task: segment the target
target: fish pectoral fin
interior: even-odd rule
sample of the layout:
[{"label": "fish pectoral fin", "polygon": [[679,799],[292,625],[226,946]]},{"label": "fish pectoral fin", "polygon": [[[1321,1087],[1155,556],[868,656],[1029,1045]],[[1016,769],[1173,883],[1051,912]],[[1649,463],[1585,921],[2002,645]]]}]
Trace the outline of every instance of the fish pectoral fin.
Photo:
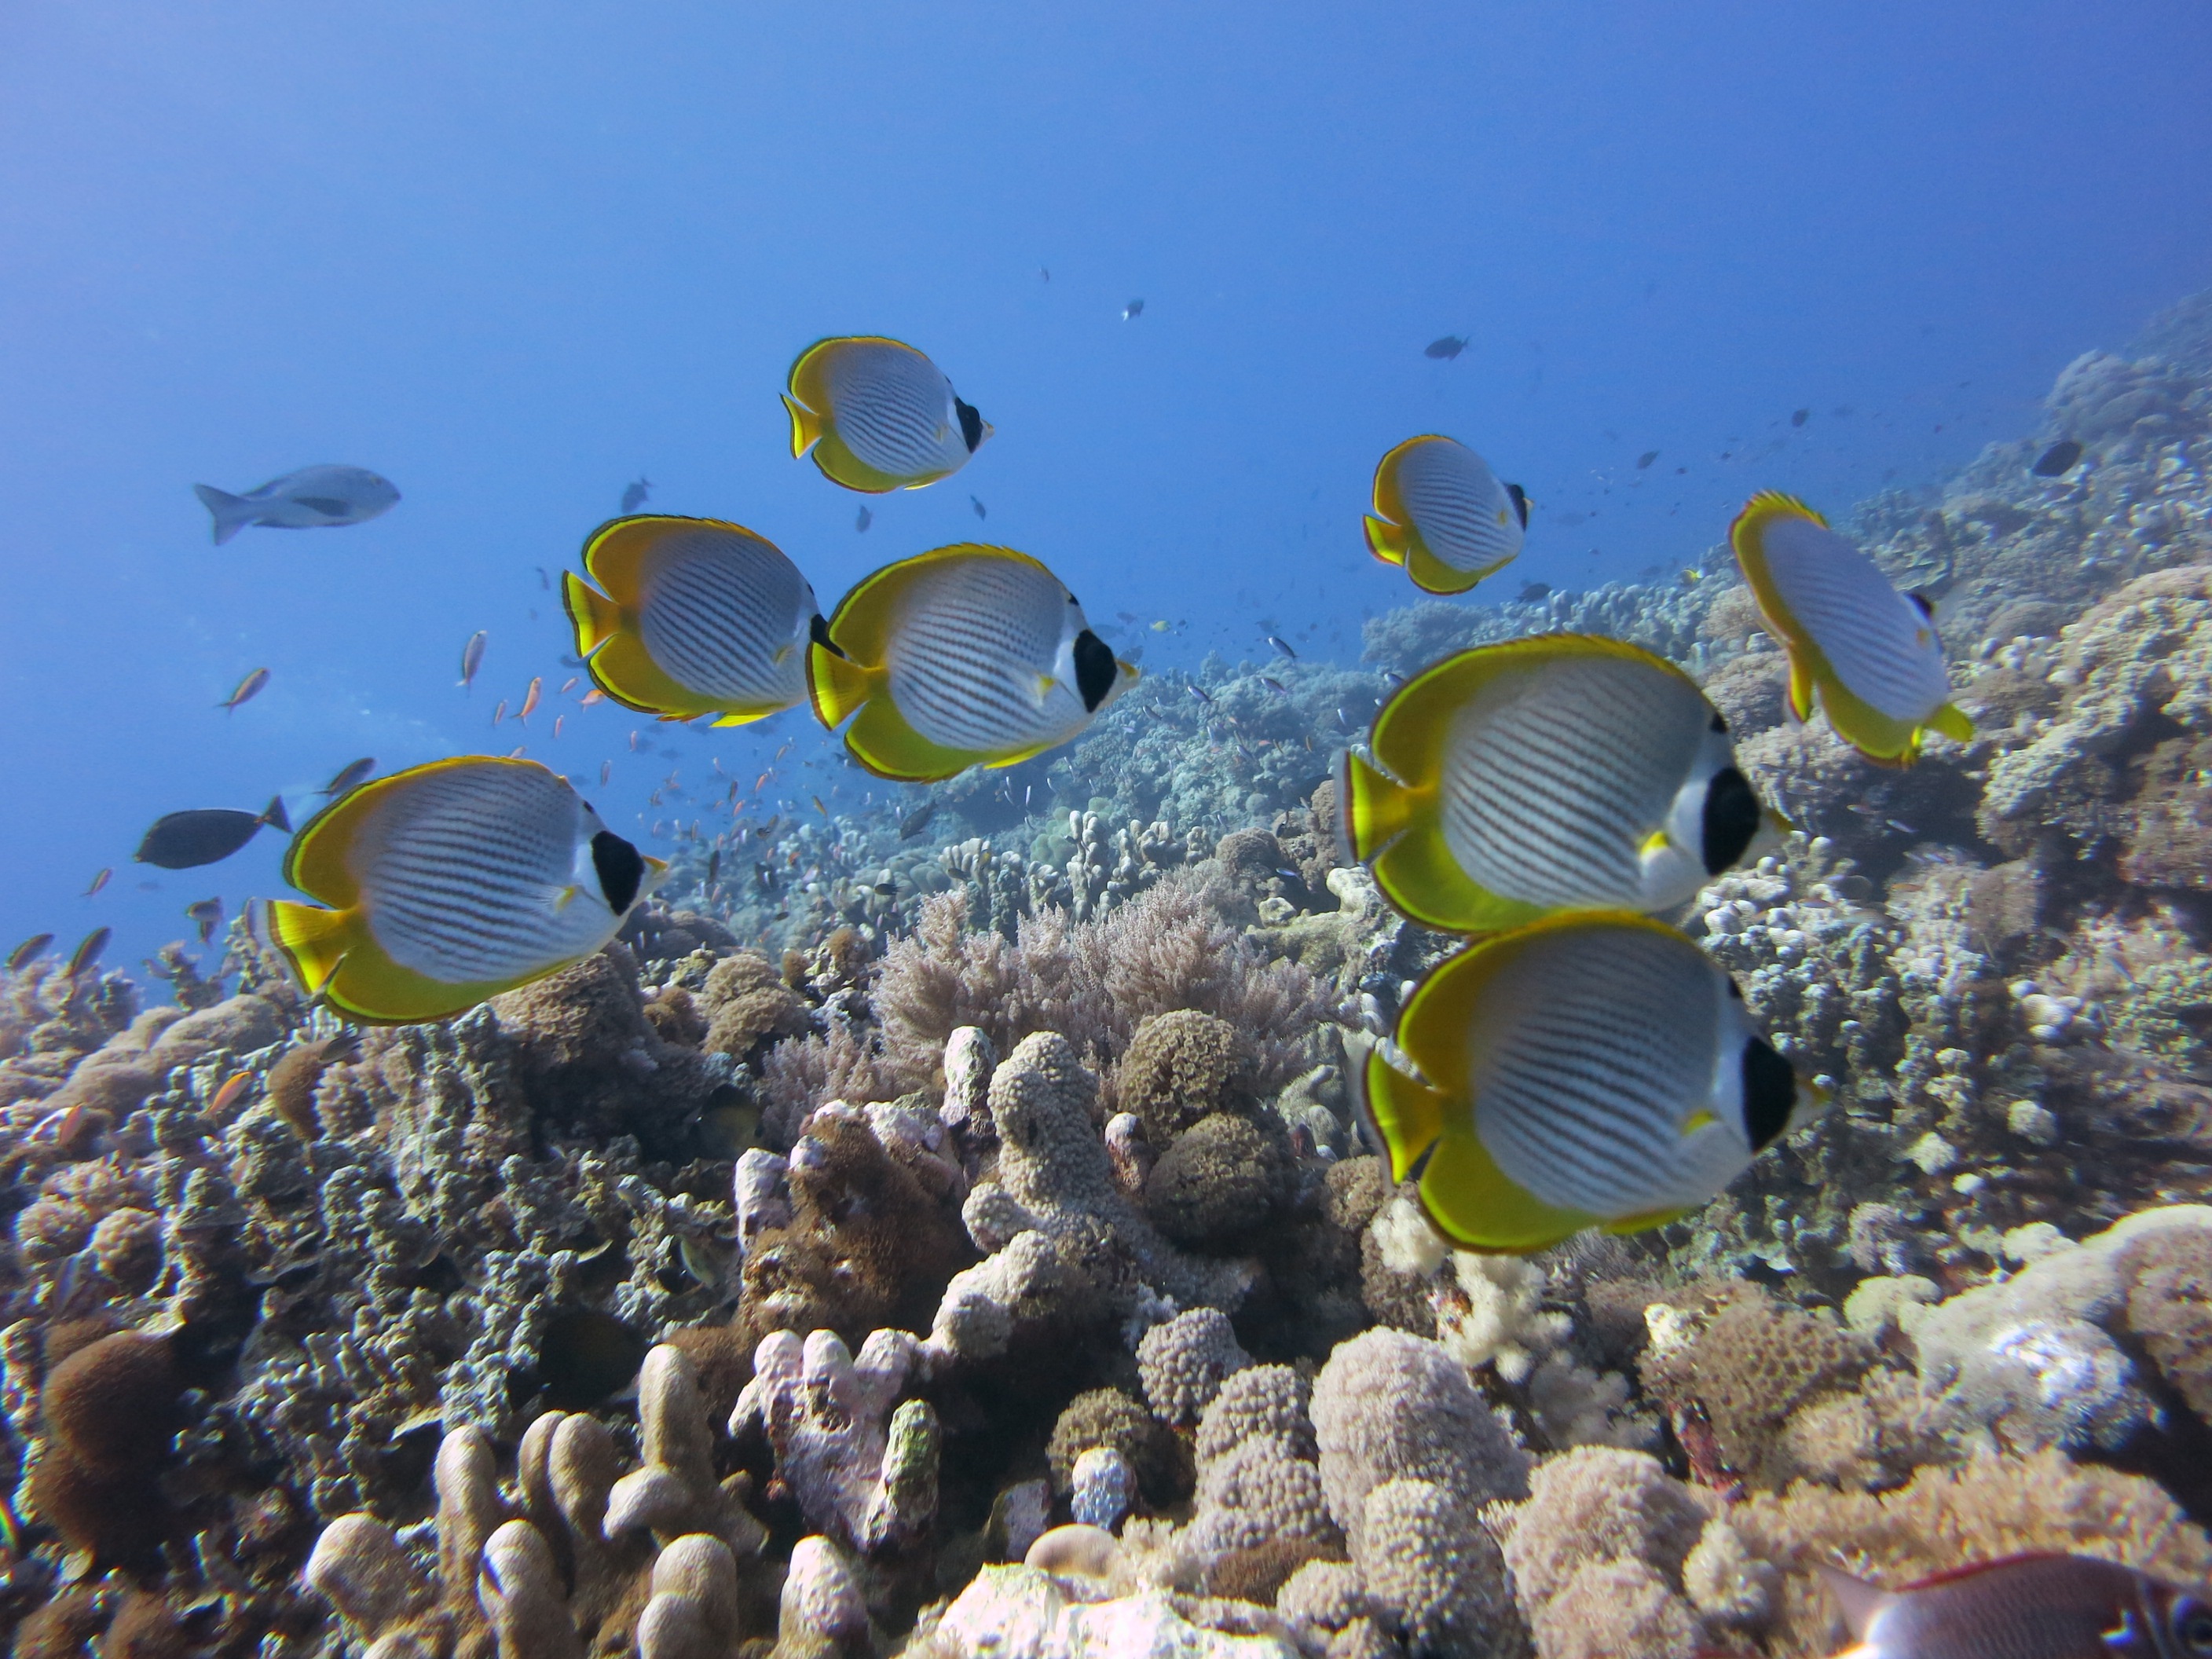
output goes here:
[{"label": "fish pectoral fin", "polygon": [[1663,828],[1653,831],[1644,838],[1638,848],[1638,860],[1647,860],[1669,850],[1673,845],[1671,838]]},{"label": "fish pectoral fin", "polygon": [[1404,565],[1406,559],[1408,532],[1404,527],[1372,514],[1364,515],[1364,524],[1367,544],[1373,556],[1382,562],[1396,565]]},{"label": "fish pectoral fin", "polygon": [[1888,1596],[1888,1592],[1840,1568],[1825,1564],[1816,1564],[1816,1570],[1842,1609],[1848,1627],[1855,1641],[1863,1638],[1874,1619]]},{"label": "fish pectoral fin", "polygon": [[580,890],[574,883],[557,889],[553,902],[553,908],[556,913],[562,911],[578,895]]},{"label": "fish pectoral fin", "polygon": [[794,641],[787,641],[776,648],[771,654],[772,663],[780,667],[787,662],[796,647]]},{"label": "fish pectoral fin", "polygon": [[1048,675],[1038,675],[1031,691],[1031,700],[1034,707],[1042,709],[1056,682],[1054,677]]}]

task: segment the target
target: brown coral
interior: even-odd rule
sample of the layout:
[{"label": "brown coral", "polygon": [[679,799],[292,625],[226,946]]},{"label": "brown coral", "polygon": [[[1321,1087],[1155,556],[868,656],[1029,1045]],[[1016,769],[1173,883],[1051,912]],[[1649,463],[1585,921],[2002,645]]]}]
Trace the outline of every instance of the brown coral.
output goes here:
[{"label": "brown coral", "polygon": [[2120,1265],[2123,1274],[2133,1278],[2127,1304],[2127,1326],[2156,1363],[2166,1380],[2203,1421],[2212,1425],[2212,1229],[2175,1227],[2157,1231],[2127,1248]]},{"label": "brown coral", "polygon": [[73,1352],[47,1376],[40,1402],[41,1433],[29,1484],[33,1509],[71,1543],[99,1561],[132,1565],[149,1559],[168,1528],[170,1511],[158,1481],[169,1441],[177,1426],[180,1385],[168,1340],[133,1330],[109,1334]]},{"label": "brown coral", "polygon": [[1291,1169],[1288,1139],[1278,1129],[1273,1135],[1248,1118],[1220,1111],[1204,1117],[1180,1136],[1157,1161],[1144,1186],[1146,1213],[1168,1237],[1193,1247],[1218,1249],[1228,1246],[1263,1222],[1286,1186]]},{"label": "brown coral", "polygon": [[1104,1387],[1079,1395],[1059,1413],[1047,1449],[1054,1490],[1064,1495],[1072,1491],[1074,1462],[1085,1451],[1101,1448],[1116,1450],[1133,1470],[1145,1501],[1155,1508],[1164,1508],[1188,1492],[1191,1478],[1188,1455],[1171,1431],[1122,1389]]},{"label": "brown coral", "polygon": [[1153,1146],[1163,1148],[1200,1119],[1214,1112],[1248,1113],[1256,1105],[1251,1054],[1234,1027],[1212,1016],[1186,1008],[1153,1016],[1139,1025],[1120,1064],[1117,1090],[1119,1107],[1139,1116]]},{"label": "brown coral", "polygon": [[807,1003],[781,980],[774,968],[762,957],[741,951],[720,962],[708,975],[703,993],[708,1023],[704,1040],[709,1050],[744,1057],[763,1040],[796,1036],[806,1030],[810,1018]]}]

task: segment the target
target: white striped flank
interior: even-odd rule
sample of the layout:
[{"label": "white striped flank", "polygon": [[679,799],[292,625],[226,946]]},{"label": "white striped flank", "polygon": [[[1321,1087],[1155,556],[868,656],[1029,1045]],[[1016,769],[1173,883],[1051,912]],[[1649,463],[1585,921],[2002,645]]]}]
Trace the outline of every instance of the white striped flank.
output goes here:
[{"label": "white striped flank", "polygon": [[1452,440],[1425,441],[1408,449],[1399,458],[1397,483],[1400,496],[1428,550],[1443,564],[1460,574],[1483,568],[1516,556],[1522,544],[1523,530],[1510,495],[1486,462],[1475,452]]},{"label": "white striped flank", "polygon": [[1480,1020],[1486,1050],[1473,1079],[1477,1133],[1504,1174],[1547,1204],[1608,1218],[1641,1213],[1677,1197],[1685,1179],[1682,1125],[1713,1093],[1723,987],[1722,972],[1689,941],[1639,927],[1575,929],[1534,940],[1492,984]]},{"label": "white striped flank", "polygon": [[918,578],[908,595],[886,653],[891,697],[899,711],[921,736],[952,750],[983,755],[1006,754],[1073,736],[1090,718],[1074,689],[1058,684],[1040,697],[1039,681],[1052,673],[1062,640],[1083,624],[1058,579],[1027,561],[980,556],[947,562]]},{"label": "white striped flank", "polygon": [[1832,530],[1792,514],[1769,520],[1759,534],[1759,548],[1776,592],[1789,613],[1825,656],[1844,687],[1886,716],[1918,723],[1948,700],[1950,691],[1942,653],[1933,627],[1911,600],[1898,592],[1870,557]]},{"label": "white striped flank", "polygon": [[803,634],[815,608],[811,590],[801,574],[781,550],[759,538],[708,526],[671,534],[653,547],[641,574],[638,605],[640,640],[654,662],[678,684],[704,696],[741,703],[795,702],[805,697]]},{"label": "white striped flank", "polygon": [[554,775],[538,768],[489,764],[432,771],[391,796],[361,828],[351,860],[371,933],[395,963],[442,984],[477,984],[525,976],[599,948],[619,924],[593,884],[586,884],[563,904],[559,896],[574,880],[577,854],[599,825],[574,791]]},{"label": "white striped flank", "polygon": [[969,459],[948,380],[927,356],[910,349],[890,344],[848,343],[831,352],[823,368],[835,428],[855,457],[872,468],[891,477],[911,478],[955,470]]},{"label": "white striped flank", "polygon": [[1569,657],[1500,677],[1455,718],[1444,748],[1439,793],[1443,836],[1455,861],[1477,884],[1500,896],[1550,907],[1636,907],[1642,890],[1641,844],[1662,823],[1698,755],[1711,711],[1689,682],[1634,660],[1602,657]]}]

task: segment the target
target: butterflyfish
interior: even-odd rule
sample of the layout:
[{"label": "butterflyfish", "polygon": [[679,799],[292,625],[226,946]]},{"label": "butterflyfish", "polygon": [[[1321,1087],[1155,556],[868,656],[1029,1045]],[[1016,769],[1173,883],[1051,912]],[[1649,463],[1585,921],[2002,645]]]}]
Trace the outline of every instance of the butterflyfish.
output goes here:
[{"label": "butterflyfish", "polygon": [[958,398],[946,377],[926,355],[899,341],[875,337],[846,337],[823,340],[806,349],[793,365],[784,400],[790,416],[794,459],[810,453],[823,476],[847,489],[870,494],[922,488],[958,471],[994,430],[975,408]]},{"label": "butterflyfish", "polygon": [[1364,519],[1367,544],[1376,559],[1404,567],[1416,586],[1429,593],[1462,593],[1511,561],[1521,550],[1528,515],[1528,499],[1518,485],[1503,483],[1480,454],[1449,437],[1431,434],[1409,439],[1389,451],[1376,468],[1372,491],[1373,513]]},{"label": "butterflyfish", "polygon": [[441,1019],[591,956],[611,939],[634,906],[659,883],[667,867],[611,831],[564,779],[536,762],[468,755],[427,763],[372,781],[324,809],[296,836],[283,866],[286,880],[319,904],[275,900],[266,908],[270,935],[303,988],[350,1018],[380,1024]]},{"label": "butterflyfish", "polygon": [[572,573],[564,575],[564,600],[596,689],[629,708],[683,720],[711,714],[716,726],[746,724],[806,701],[805,647],[819,609],[811,586],[789,558],[771,543],[739,526],[716,520],[644,515],[614,521],[592,532],[581,557],[591,583]]},{"label": "butterflyfish", "polygon": [[1091,630],[1078,600],[1044,564],[1008,548],[963,544],[934,550],[878,569],[847,593],[827,623],[817,623],[807,655],[809,684],[817,715],[832,730],[850,718],[844,742],[852,758],[877,776],[915,782],[948,779],[972,764],[1008,767],[1070,740],[1139,676]]},{"label": "butterflyfish", "polygon": [[1370,864],[1377,886],[1408,918],[1440,931],[1472,933],[1512,927],[1559,910],[1665,910],[1686,902],[1709,880],[1778,846],[1789,824],[1760,799],[1736,763],[1726,724],[1687,673],[1636,645],[1595,636],[1547,634],[1462,651],[1430,667],[1393,695],[1372,724],[1370,760],[1347,750],[1340,762],[1339,793],[1350,859]]},{"label": "butterflyfish", "polygon": [[1431,970],[1406,1003],[1393,1045],[1378,1045],[1355,1074],[1362,1108],[1388,1153],[1395,1182],[1418,1176],[1418,1197],[1431,1224],[1462,1249],[1519,1253],[1541,1250],[1591,1227],[1622,1234],[1662,1224],[1700,1208],[1747,1168],[1760,1151],[1804,1122],[1824,1098],[1758,1032],[1730,976],[1685,934],[1643,915],[1617,911],[1558,915],[1484,940]]},{"label": "butterflyfish", "polygon": [[1953,1569],[1890,1590],[1824,1564],[1818,1569],[1842,1608],[1856,1645],[1847,1650],[1850,1659],[2212,1659],[2212,1599],[2117,1562],[2088,1556],[2036,1553],[2011,1555]]},{"label": "butterflyfish", "polygon": [[1951,701],[1947,667],[1929,602],[1898,592],[1871,557],[1828,527],[1825,519],[1795,498],[1769,490],[1753,496],[1731,526],[1730,541],[1767,629],[1782,642],[1789,659],[1788,708],[1799,720],[1809,720],[1816,698],[1838,736],[1874,761],[1899,765],[1911,763],[1929,729],[1963,743],[1973,736],[1972,720]]}]

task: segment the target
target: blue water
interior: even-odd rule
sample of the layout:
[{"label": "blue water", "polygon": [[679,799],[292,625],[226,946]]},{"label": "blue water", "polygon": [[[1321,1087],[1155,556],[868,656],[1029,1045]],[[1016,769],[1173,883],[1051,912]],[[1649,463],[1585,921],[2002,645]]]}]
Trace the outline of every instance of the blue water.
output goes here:
[{"label": "blue water", "polygon": [[[654,509],[730,517],[775,538],[809,572],[825,605],[874,565],[954,539],[1002,540],[1050,562],[1103,622],[1121,611],[1188,627],[1144,639],[1146,666],[1262,653],[1267,627],[1351,659],[1360,616],[1415,597],[1359,543],[1372,465],[1397,439],[1437,428],[1470,441],[1537,500],[1527,552],[1506,580],[1577,587],[1696,558],[1753,488],[1784,487],[1835,510],[1881,487],[1937,478],[1993,437],[2026,431],[2056,368],[2212,277],[2211,13],[2200,5],[1229,6],[757,6],[85,3],[0,13],[0,557],[8,602],[0,939],[112,924],[118,966],[185,932],[185,902],[280,892],[275,835],[215,869],[169,875],[129,861],[159,813],[308,793],[358,755],[384,769],[517,744],[583,780],[619,829],[670,766],[750,772],[789,739],[793,769],[823,743],[803,709],[740,734],[676,733],[555,696],[567,647],[553,577],[641,471]],[[789,456],[778,392],[793,356],[825,333],[896,334],[928,350],[999,431],[966,472],[934,489],[860,505]],[[342,532],[248,531],[217,550],[191,484],[239,489],[322,460],[377,468],[405,493],[386,518]],[[526,735],[489,717],[538,674],[550,695]],[[463,641],[484,628],[492,644],[472,694],[454,686]],[[213,707],[250,668],[270,667],[269,689],[232,715]],[[858,775],[787,771],[803,796]],[[1421,355],[1446,332],[1472,342],[1455,362]]]}]

